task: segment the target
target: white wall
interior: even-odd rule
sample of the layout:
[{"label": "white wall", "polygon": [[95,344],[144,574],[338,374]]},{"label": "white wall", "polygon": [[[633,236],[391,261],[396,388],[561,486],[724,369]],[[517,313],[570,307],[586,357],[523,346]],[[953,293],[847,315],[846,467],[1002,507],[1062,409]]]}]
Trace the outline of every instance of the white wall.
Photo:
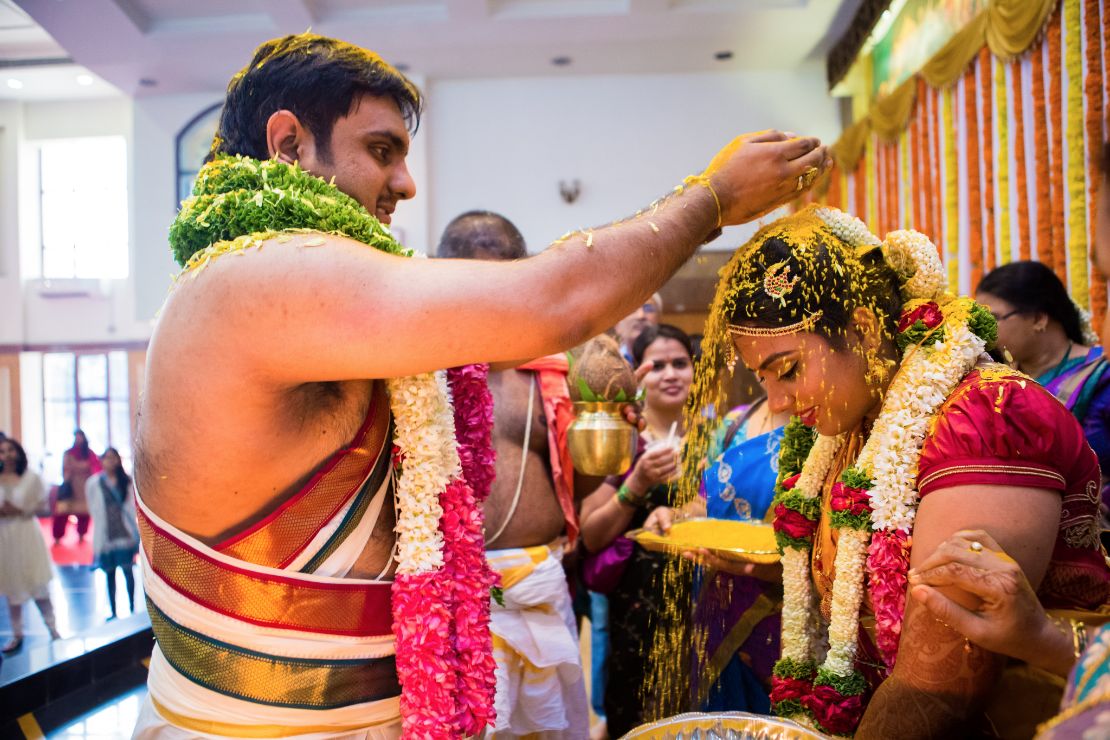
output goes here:
[{"label": "white wall", "polygon": [[[602,224],[631,213],[669,191],[685,177],[702,169],[721,146],[739,133],[771,128],[816,135],[831,143],[840,133],[838,106],[826,92],[823,66],[817,64],[795,70],[650,76],[624,76],[446,81],[433,82],[428,93],[431,176],[431,233],[435,240],[452,217],[472,208],[494,209],[518,225],[534,253],[569,230]],[[713,245],[719,248],[735,247],[754,231],[752,226],[730,229]],[[580,179],[582,190],[579,199],[569,206],[559,197],[558,181]]]},{"label": "white wall", "polygon": [[222,99],[222,95],[215,93],[148,97],[134,101],[133,110],[133,146],[134,156],[131,225],[135,305],[136,315],[149,321],[153,318],[164,300],[171,283],[171,276],[179,270],[172,257],[167,240],[168,229],[177,211],[177,195],[175,137],[188,122],[199,113]]},{"label": "white wall", "polygon": [[16,103],[0,101],[0,345],[21,342],[23,330],[23,310],[19,274],[19,233],[18,202],[18,144],[22,135],[22,106]]}]

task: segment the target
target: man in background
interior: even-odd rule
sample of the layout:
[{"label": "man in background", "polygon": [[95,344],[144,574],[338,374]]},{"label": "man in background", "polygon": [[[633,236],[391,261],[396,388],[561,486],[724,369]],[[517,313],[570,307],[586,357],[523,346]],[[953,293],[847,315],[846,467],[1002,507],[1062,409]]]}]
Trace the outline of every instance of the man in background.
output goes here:
[{"label": "man in background", "polygon": [[[540,733],[546,738],[580,739],[588,735],[589,715],[574,616],[562,559],[568,541],[572,546],[577,537],[575,483],[589,487],[591,482],[574,473],[566,444],[566,431],[573,417],[566,381],[567,359],[560,353],[510,369],[490,371],[489,386],[494,402],[493,446],[496,452],[496,476],[484,505],[487,560],[502,576],[503,603],[492,605],[491,624],[497,669],[496,722],[492,738],[508,738]],[[523,236],[507,218],[489,211],[470,211],[455,218],[445,229],[436,251],[436,257],[507,261],[528,256]]]},{"label": "man in background", "polygon": [[649,326],[658,326],[663,309],[663,301],[660,293],[656,292],[652,296],[633,312],[618,322],[614,328],[621,348],[622,355],[630,365],[634,364],[631,348],[632,344],[638,335]]}]

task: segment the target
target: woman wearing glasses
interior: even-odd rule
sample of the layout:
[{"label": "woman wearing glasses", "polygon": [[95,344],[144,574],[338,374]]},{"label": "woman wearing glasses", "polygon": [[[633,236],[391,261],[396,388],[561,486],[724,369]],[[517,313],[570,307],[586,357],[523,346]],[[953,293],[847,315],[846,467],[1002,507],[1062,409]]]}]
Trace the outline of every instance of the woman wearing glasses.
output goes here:
[{"label": "woman wearing glasses", "polygon": [[[1020,261],[1001,266],[985,276],[977,288],[976,299],[990,309],[998,323],[998,346],[1008,351],[1017,367],[1051,392],[1070,410],[1080,423],[1088,442],[1098,456],[1101,470],[1110,471],[1110,367],[1097,338],[1056,274],[1045,264],[1034,261]],[[1103,514],[1110,503],[1110,490],[1103,485]]]}]

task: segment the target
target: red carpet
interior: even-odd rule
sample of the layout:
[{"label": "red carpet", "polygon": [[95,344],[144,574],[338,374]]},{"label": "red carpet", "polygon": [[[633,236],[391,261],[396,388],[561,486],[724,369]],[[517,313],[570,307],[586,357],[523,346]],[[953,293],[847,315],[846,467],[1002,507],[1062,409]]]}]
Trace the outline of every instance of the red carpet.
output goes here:
[{"label": "red carpet", "polygon": [[90,523],[89,530],[82,542],[78,542],[75,519],[71,519],[64,536],[57,546],[53,545],[52,524],[52,518],[39,518],[39,524],[45,541],[53,561],[57,565],[91,565],[93,560],[92,549],[92,534],[95,523]]}]

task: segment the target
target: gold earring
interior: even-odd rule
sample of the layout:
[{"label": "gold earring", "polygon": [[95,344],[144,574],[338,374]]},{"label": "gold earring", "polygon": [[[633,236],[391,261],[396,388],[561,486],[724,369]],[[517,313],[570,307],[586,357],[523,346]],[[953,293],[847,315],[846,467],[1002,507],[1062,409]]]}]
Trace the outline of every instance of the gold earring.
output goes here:
[{"label": "gold earring", "polygon": [[867,367],[864,378],[868,384],[880,384],[886,381],[889,370],[887,362],[879,357],[878,348],[872,347],[866,350],[864,357]]}]

